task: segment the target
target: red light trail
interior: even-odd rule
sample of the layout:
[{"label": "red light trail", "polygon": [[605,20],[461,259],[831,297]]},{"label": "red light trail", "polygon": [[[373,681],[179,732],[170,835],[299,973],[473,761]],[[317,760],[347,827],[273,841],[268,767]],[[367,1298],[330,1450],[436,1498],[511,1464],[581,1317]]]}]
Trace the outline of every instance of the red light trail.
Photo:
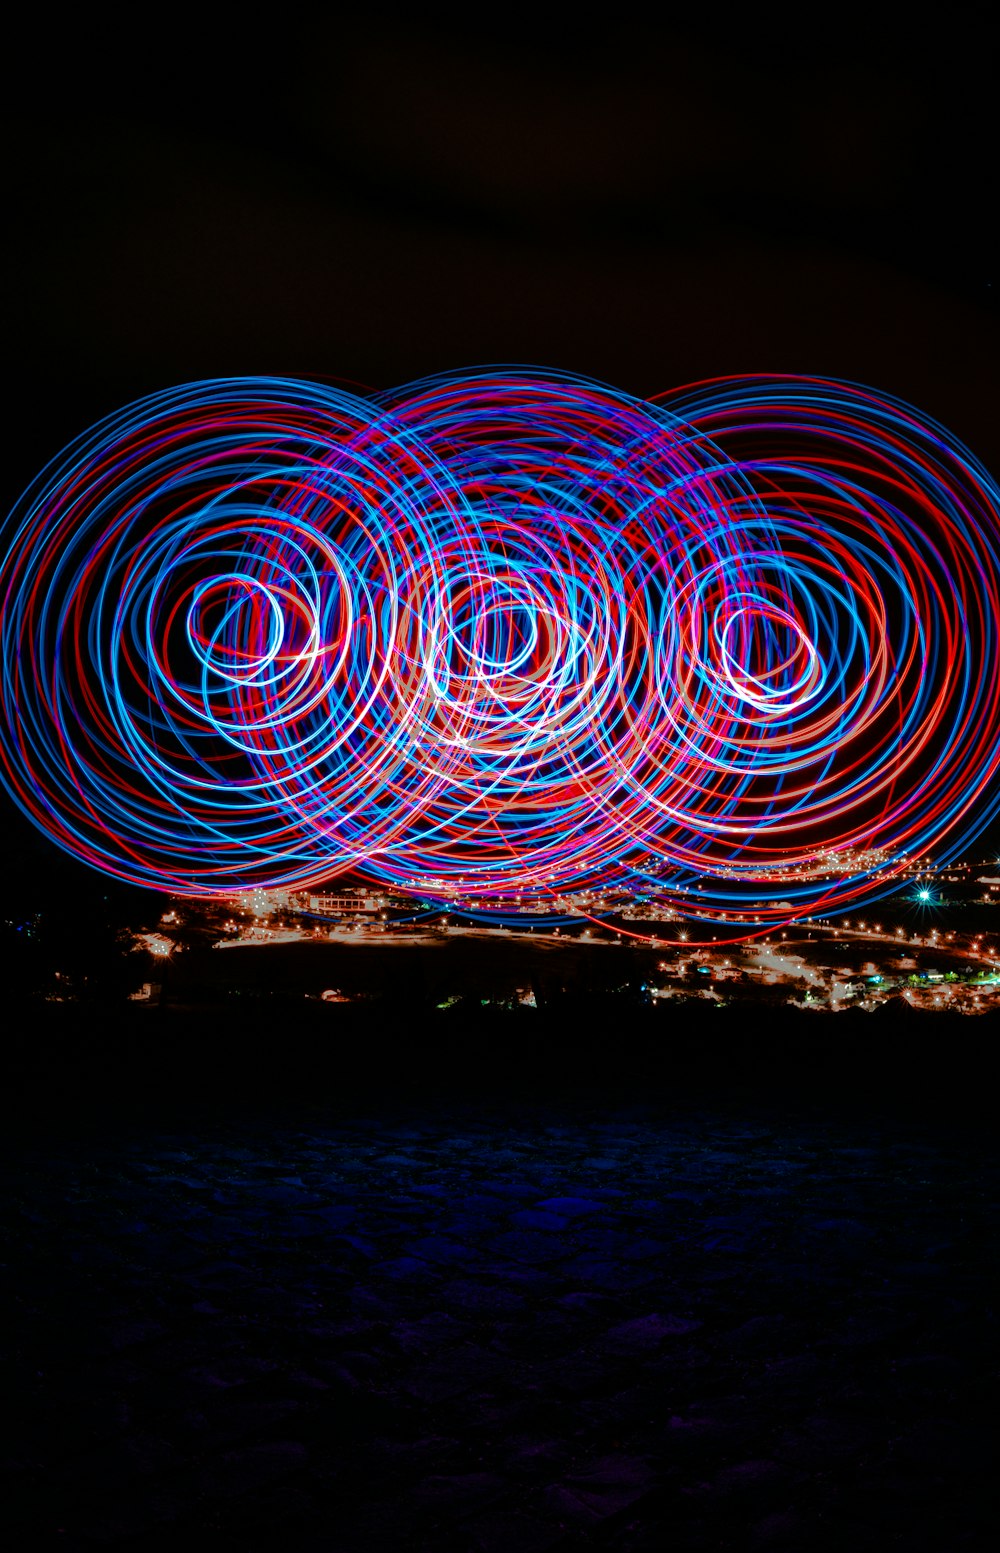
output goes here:
[{"label": "red light trail", "polygon": [[314,384],[262,377],[187,384],[128,406],[84,434],[42,472],[7,519],[0,576],[2,619],[1,778],[22,810],[67,851],[116,876],[183,895],[227,894],[250,886],[313,886],[348,870],[426,896],[552,899],[571,890],[630,890],[712,923],[771,925],[883,895],[914,855],[957,856],[1000,808],[1000,494],[993,479],[946,430],[900,401],[853,384],[806,378],[737,377],[699,384],[647,403],[578,376],[517,367],[442,376],[368,399]]}]

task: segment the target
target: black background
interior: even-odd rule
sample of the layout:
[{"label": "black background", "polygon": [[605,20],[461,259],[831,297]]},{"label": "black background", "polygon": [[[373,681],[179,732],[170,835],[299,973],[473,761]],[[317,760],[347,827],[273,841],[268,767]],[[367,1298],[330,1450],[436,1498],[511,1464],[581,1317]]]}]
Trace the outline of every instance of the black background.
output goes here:
[{"label": "black background", "polygon": [[996,48],[983,20],[898,29],[832,18],[782,25],[748,9],[742,20],[647,26],[631,19],[543,32],[525,17],[463,33],[425,22],[362,24],[337,15],[206,33],[203,23],[169,17],[135,35],[93,12],[68,22],[40,18],[14,54],[7,135],[9,377],[16,386],[12,473],[31,475],[27,454],[56,452],[63,438],[132,394],[203,375],[314,372],[382,387],[440,369],[487,361],[530,361],[588,372],[642,395],[715,374],[747,370],[849,376],[902,395],[949,424],[991,468],[997,467],[995,318]]}]

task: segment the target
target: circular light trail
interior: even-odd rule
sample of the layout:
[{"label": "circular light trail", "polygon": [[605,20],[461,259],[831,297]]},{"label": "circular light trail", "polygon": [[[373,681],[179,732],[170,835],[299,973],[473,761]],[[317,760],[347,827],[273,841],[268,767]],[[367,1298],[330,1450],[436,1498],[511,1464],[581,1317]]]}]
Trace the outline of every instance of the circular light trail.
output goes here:
[{"label": "circular light trail", "polygon": [[203,897],[259,886],[311,887],[347,870],[429,898],[461,898],[501,912],[571,893],[640,893],[679,913],[752,930],[883,895],[915,856],[956,857],[1000,808],[1000,492],[985,470],[948,432],[902,402],[849,383],[799,378],[729,377],[645,403],[590,379],[518,366],[439,376],[368,400],[317,384],[265,378],[200,382],[154,395],[111,416],[76,441],[37,478],[7,520],[1,566],[0,776],[17,803],[57,843],[95,867],[142,884]]}]

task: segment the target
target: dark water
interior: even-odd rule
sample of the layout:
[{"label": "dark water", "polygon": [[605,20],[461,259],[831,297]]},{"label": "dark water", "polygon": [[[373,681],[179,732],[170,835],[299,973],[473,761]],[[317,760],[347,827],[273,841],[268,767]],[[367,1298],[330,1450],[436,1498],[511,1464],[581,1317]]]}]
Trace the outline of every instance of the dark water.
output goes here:
[{"label": "dark water", "polygon": [[684,1063],[626,1029],[549,1054],[543,1083],[537,1036],[516,1041],[502,1022],[462,1029],[463,1081],[437,1027],[406,1065],[388,1033],[347,1022],[323,1055],[272,1025],[266,1034],[134,1024],[114,1038],[71,1026],[44,1035],[9,1104],[4,1189],[6,1482],[0,1509],[18,1547],[399,1550],[906,1549],[943,1553],[991,1546],[997,1527],[989,1490],[996,1394],[997,1155],[982,1092],[988,1052],[936,1054],[890,1041],[878,1062],[858,1043],[824,1071],[758,1039],[756,1070],[734,1043]]}]

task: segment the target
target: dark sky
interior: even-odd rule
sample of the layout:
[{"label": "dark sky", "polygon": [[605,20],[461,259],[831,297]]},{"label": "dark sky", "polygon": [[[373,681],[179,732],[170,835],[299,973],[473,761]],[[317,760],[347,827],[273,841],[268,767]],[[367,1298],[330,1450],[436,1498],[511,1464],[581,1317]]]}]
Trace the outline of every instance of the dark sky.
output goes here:
[{"label": "dark sky", "polygon": [[15,413],[15,482],[90,418],[139,392],[193,377],[240,372],[318,373],[384,386],[435,370],[478,362],[523,360],[591,372],[641,395],[712,374],[755,369],[849,376],[904,395],[949,424],[994,468],[1000,466],[992,215],[997,193],[996,43],[985,26],[957,28],[946,11],[911,34],[815,21],[809,31],[756,20],[727,24],[706,9],[706,21],[648,32],[637,25],[546,33],[521,18],[471,35],[425,25],[347,24],[335,16],[215,36],[190,23],[134,36],[110,21],[39,19],[14,56],[7,139],[10,374],[21,386]]},{"label": "dark sky", "polygon": [[997,48],[986,22],[956,24],[945,7],[908,32],[834,19],[781,28],[748,7],[737,25],[704,8],[705,21],[639,27],[634,10],[603,10],[599,27],[543,32],[527,12],[470,34],[414,21],[275,20],[211,35],[200,20],[147,17],[144,33],[123,30],[136,13],[81,11],[73,21],[38,7],[7,56],[5,191],[8,324],[8,501],[72,434],[137,394],[190,378],[235,373],[320,374],[382,387],[440,369],[490,361],[528,361],[588,372],[642,395],[713,374],[753,370],[844,375],[900,394],[950,425],[994,471],[1000,469],[996,316]]}]

